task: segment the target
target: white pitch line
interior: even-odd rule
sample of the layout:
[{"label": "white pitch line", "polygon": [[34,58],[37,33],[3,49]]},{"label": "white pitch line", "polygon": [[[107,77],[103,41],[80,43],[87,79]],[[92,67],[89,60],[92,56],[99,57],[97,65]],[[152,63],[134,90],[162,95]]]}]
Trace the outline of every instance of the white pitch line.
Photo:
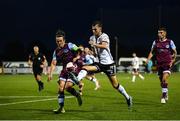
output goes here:
[{"label": "white pitch line", "polygon": [[[37,100],[23,101],[19,102],[5,103],[0,104],[0,106],[5,106],[9,105],[22,104],[29,103],[40,102],[53,100],[57,100],[57,98],[52,98],[48,99],[45,99]],[[73,98],[75,96],[68,96],[65,98]]]},{"label": "white pitch line", "polygon": [[6,99],[11,98],[53,98],[57,96],[0,96],[0,98],[4,99],[8,98]]}]

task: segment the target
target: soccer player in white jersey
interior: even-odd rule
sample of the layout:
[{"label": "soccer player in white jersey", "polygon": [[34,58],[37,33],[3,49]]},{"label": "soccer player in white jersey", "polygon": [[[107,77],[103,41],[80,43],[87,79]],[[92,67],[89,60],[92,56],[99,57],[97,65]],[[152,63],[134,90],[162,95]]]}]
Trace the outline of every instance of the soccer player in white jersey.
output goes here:
[{"label": "soccer player in white jersey", "polygon": [[95,52],[96,55],[98,59],[98,63],[94,63],[93,65],[85,66],[83,66],[81,71],[79,73],[77,77],[77,82],[81,80],[82,78],[86,77],[86,76],[89,71],[92,72],[104,72],[107,76],[113,87],[122,94],[125,98],[127,102],[129,109],[132,105],[132,97],[128,94],[127,93],[123,86],[119,84],[119,83],[116,76],[116,67],[112,56],[110,50],[110,41],[108,35],[102,32],[102,23],[99,21],[95,21],[92,25],[92,30],[93,34],[90,38],[89,44],[94,48]]},{"label": "soccer player in white jersey", "polygon": [[133,57],[132,64],[133,68],[132,75],[133,73],[132,82],[135,82],[136,76],[139,76],[143,81],[144,79],[144,78],[139,72],[139,59],[136,54],[137,53],[133,53],[132,55]]}]

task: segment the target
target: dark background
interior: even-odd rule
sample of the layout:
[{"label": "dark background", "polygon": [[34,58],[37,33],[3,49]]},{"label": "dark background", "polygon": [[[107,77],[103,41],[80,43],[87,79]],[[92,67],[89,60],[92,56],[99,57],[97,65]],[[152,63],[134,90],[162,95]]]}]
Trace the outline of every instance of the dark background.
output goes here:
[{"label": "dark background", "polygon": [[118,58],[124,56],[129,57],[132,52],[136,52],[138,56],[147,56],[153,40],[156,39],[157,31],[158,27],[165,26],[168,31],[168,37],[172,39],[175,43],[179,52],[180,44],[180,4],[179,0],[122,0],[112,1],[98,0],[100,1],[93,0],[89,1],[83,0],[46,0],[1,0],[0,3],[0,61],[27,61],[29,52],[32,52],[32,47],[36,45],[40,46],[40,51],[44,53],[49,61],[51,60],[52,54],[56,46],[55,39],[55,33],[58,28],[63,29],[66,33],[67,42],[72,42],[78,45],[82,44],[83,45],[88,46],[88,41],[91,34],[91,23],[95,20],[101,20],[104,26],[103,29],[111,37],[111,50],[115,58],[115,43],[116,45],[115,37],[118,38]]}]

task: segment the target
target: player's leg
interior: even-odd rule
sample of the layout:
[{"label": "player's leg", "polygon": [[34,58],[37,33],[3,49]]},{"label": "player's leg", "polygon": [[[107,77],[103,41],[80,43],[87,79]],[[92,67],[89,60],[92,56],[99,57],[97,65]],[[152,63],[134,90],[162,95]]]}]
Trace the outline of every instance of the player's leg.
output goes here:
[{"label": "player's leg", "polygon": [[163,98],[166,102],[168,99],[168,78],[170,75],[170,73],[166,72],[164,72],[162,78],[161,86],[162,88],[162,100]]},{"label": "player's leg", "polygon": [[66,84],[65,80],[59,80],[58,83],[59,84],[58,87],[59,85],[58,90],[58,101],[59,107],[56,109],[54,111],[53,109],[54,113],[58,114],[59,113],[65,113],[64,106],[64,98],[65,100],[64,92],[65,84]]},{"label": "player's leg", "polygon": [[80,71],[81,69],[81,67],[79,67],[71,62],[69,62],[66,67],[66,71],[69,79],[74,85],[74,83],[78,84],[79,88],[79,92],[81,96],[82,94],[82,92],[84,84],[83,83],[81,79],[81,81],[77,81],[77,77],[76,77]]},{"label": "player's leg", "polygon": [[120,85],[115,74],[116,74],[116,69],[115,65],[111,65],[111,66],[106,67],[103,69],[103,67],[101,67],[101,70],[103,70],[106,69],[106,71],[104,71],[108,77],[113,87],[125,97],[129,108],[130,107],[132,106],[132,97],[128,95],[128,94],[122,85]]},{"label": "player's leg", "polygon": [[117,92],[120,92],[126,99],[128,106],[129,107],[133,106],[132,105],[132,98],[126,91],[123,86],[118,83],[116,76],[108,76],[111,83],[113,87],[117,90],[119,91]]},{"label": "player's leg", "polygon": [[132,105],[132,98],[126,91],[123,86],[118,83],[116,76],[108,76],[109,79],[113,87],[121,93],[126,99],[128,106],[129,107],[133,106]]},{"label": "player's leg", "polygon": [[143,80],[144,80],[144,76],[142,76],[139,72],[138,76]]},{"label": "player's leg", "polygon": [[93,82],[93,84],[94,82],[96,86],[94,90],[96,90],[100,88],[99,82],[96,78],[94,73],[90,73],[86,76],[86,80],[87,79]]},{"label": "player's leg", "polygon": [[66,91],[67,91],[71,94],[76,97],[79,105],[80,107],[82,104],[82,100],[79,92],[76,91],[73,87],[74,83],[73,85],[73,82],[69,81],[68,80],[65,86]]},{"label": "player's leg", "polygon": [[144,76],[143,76],[139,73],[139,69],[137,69],[137,74],[143,81],[145,79]]},{"label": "player's leg", "polygon": [[94,90],[96,90],[100,88],[99,82],[95,76],[95,74],[90,75],[92,76],[92,80],[95,84],[96,86]]},{"label": "player's leg", "polygon": [[[163,72],[162,68],[158,67],[158,74],[160,82],[161,90],[162,92],[163,90]],[[163,97],[162,99],[163,96],[161,96],[161,103],[166,103],[166,101]],[[163,91],[162,94],[163,95]]]},{"label": "player's leg", "polygon": [[33,68],[33,70],[34,76],[38,85],[39,92],[40,91],[43,89],[44,89],[44,85],[42,81],[41,80],[42,69],[37,68]]},{"label": "player's leg", "polygon": [[136,69],[133,68],[132,75],[133,75],[132,78],[132,82],[135,82],[136,76]]},{"label": "player's leg", "polygon": [[97,66],[93,65],[88,65],[90,66],[83,66],[81,70],[78,74],[77,79],[78,82],[84,78],[84,76],[85,78],[88,72],[89,71],[93,71],[91,72],[96,71],[98,70]]},{"label": "player's leg", "polygon": [[83,80],[79,81],[79,86],[78,84],[79,88],[79,91],[80,95],[84,95],[82,93],[84,85],[85,84],[81,81]]},{"label": "player's leg", "polygon": [[39,87],[39,91],[43,90],[44,88],[44,84],[41,80],[41,74],[37,74],[36,77],[37,82]]},{"label": "player's leg", "polygon": [[[82,83],[82,79],[87,76],[88,71],[97,71],[98,70],[96,66],[90,66],[92,65],[88,66],[83,66],[81,70],[79,72],[77,78],[75,77],[70,79],[72,79],[76,82],[75,83],[79,85],[80,93],[82,96],[82,91],[84,84]],[[73,75],[70,76],[73,77]]]},{"label": "player's leg", "polygon": [[161,102],[162,103],[166,103],[168,99],[168,76],[169,78],[171,71],[170,73],[170,68],[168,65],[163,67],[158,67],[158,73],[161,84],[162,91]]}]

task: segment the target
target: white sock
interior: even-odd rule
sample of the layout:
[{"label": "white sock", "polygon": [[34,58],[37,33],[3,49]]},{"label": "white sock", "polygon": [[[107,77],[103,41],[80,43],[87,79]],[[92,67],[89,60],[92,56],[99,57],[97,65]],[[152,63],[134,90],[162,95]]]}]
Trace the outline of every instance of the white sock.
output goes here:
[{"label": "white sock", "polygon": [[96,78],[94,78],[91,80],[95,83],[96,87],[99,87],[99,83]]},{"label": "white sock", "polygon": [[78,81],[82,80],[85,76],[86,78],[87,72],[86,70],[81,70],[78,75],[77,77]]},{"label": "white sock", "polygon": [[168,88],[162,88],[162,93],[167,93],[168,92]]},{"label": "white sock", "polygon": [[132,82],[135,82],[136,77],[137,76],[133,75]]},{"label": "white sock", "polygon": [[58,97],[58,102],[59,104],[64,103],[64,97]]},{"label": "white sock", "polygon": [[97,79],[96,78],[92,78],[92,82],[96,83],[97,81]]},{"label": "white sock", "polygon": [[130,98],[126,91],[122,85],[119,85],[118,91],[127,99],[129,99]]},{"label": "white sock", "polygon": [[140,73],[139,76],[143,81],[144,79],[144,78]]},{"label": "white sock", "polygon": [[90,76],[86,77],[88,80],[92,81],[93,78]]}]

